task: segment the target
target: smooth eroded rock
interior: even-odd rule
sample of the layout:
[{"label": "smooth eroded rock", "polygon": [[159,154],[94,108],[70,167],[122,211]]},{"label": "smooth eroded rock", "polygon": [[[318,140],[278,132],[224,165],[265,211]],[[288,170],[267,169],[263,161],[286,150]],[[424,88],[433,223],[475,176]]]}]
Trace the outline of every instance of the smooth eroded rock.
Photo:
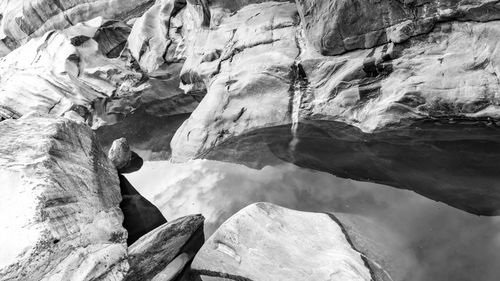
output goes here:
[{"label": "smooth eroded rock", "polygon": [[380,279],[365,260],[363,255],[355,249],[339,221],[326,214],[301,212],[288,209],[268,203],[258,203],[249,206],[240,211],[229,219],[210,237],[197,254],[192,264],[192,271],[203,280],[289,280],[387,280]]},{"label": "smooth eroded rock", "polygon": [[390,42],[400,43],[412,37],[427,33],[440,21],[458,20],[489,21],[500,19],[500,4],[496,1],[485,0],[468,2],[454,0],[436,1],[423,1],[413,0],[399,1],[383,0],[379,1],[351,0],[298,0],[297,2],[301,15],[306,36],[315,49],[325,55],[336,55],[357,49],[370,48]]},{"label": "smooth eroded rock", "polygon": [[0,123],[0,174],[3,184],[0,206],[0,280],[120,280],[128,270],[126,239],[126,232],[122,225],[123,216],[119,206],[121,199],[117,172],[101,149],[91,129],[85,125],[62,118],[32,117],[16,120],[7,120]]},{"label": "smooth eroded rock", "polygon": [[125,0],[88,0],[84,1],[66,0],[29,0],[25,1],[3,1],[0,4],[0,55],[5,55],[31,38],[38,37],[51,30],[61,30],[70,26],[101,16],[107,19],[118,20],[124,20],[135,17],[139,15],[155,2],[152,0],[141,0],[137,1]]}]

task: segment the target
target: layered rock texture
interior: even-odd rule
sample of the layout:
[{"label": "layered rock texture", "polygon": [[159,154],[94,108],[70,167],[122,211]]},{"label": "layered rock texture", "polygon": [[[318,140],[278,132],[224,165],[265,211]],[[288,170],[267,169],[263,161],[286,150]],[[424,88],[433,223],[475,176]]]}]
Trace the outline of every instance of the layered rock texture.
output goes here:
[{"label": "layered rock texture", "polygon": [[203,280],[341,280],[391,280],[390,277],[380,265],[369,260],[371,256],[357,250],[358,240],[352,240],[350,234],[338,218],[330,214],[311,213],[295,211],[267,203],[258,203],[249,206],[240,211],[225,222],[207,241],[196,256],[191,267],[193,273]]},{"label": "layered rock texture", "polygon": [[183,217],[163,225],[144,236],[130,246],[129,251],[130,269],[125,280],[129,281],[138,280],[147,280],[162,281],[179,280],[184,269],[194,257],[204,242],[203,226],[204,218],[200,215],[193,215],[191,216]]},{"label": "layered rock texture", "polygon": [[0,206],[1,233],[0,238],[0,280],[120,280],[128,270],[126,239],[127,233],[121,225],[123,218],[119,205],[121,200],[118,177],[115,169],[100,149],[97,139],[89,127],[61,118],[28,117],[16,121],[8,120],[0,123],[0,177],[2,181],[2,196]]}]

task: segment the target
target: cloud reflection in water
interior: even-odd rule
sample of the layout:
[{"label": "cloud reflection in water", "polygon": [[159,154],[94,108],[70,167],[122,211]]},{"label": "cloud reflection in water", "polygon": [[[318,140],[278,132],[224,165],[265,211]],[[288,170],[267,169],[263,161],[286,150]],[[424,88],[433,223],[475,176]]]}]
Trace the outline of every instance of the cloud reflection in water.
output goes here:
[{"label": "cloud reflection in water", "polygon": [[474,280],[491,281],[498,280],[500,273],[500,217],[479,217],[431,200],[410,191],[396,189],[381,185],[338,178],[328,174],[304,169],[288,164],[256,170],[239,165],[205,160],[198,160],[183,164],[172,164],[168,162],[147,162],[139,172],[126,176],[134,186],[160,209],[168,220],[189,214],[202,213],[206,218],[206,232],[209,236],[223,222],[240,209],[254,202],[270,202],[293,209],[318,212],[341,212],[361,215],[370,219],[391,233],[391,239],[400,239],[392,243],[395,248],[389,249],[412,263],[409,268],[401,269],[404,273],[397,274],[405,281],[450,280],[459,281]]}]

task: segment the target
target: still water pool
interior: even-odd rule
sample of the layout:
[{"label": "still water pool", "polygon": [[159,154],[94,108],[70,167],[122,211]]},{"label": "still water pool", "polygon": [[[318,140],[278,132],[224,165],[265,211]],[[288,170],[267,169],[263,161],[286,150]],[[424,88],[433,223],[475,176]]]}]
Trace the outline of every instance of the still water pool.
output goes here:
[{"label": "still water pool", "polygon": [[126,177],[142,194],[159,208],[167,219],[171,220],[188,214],[201,213],[206,217],[205,231],[207,236],[214,232],[221,223],[242,208],[252,203],[266,201],[297,210],[320,212],[339,212],[359,215],[374,223],[379,228],[366,231],[383,231],[385,250],[401,258],[396,280],[411,281],[439,281],[443,280],[466,281],[500,281],[500,217],[480,217],[432,200],[410,191],[372,183],[360,182],[336,177],[329,174],[300,168],[291,164],[283,164],[256,170],[240,165],[204,160],[197,160],[182,164],[175,164],[165,161],[146,162],[141,170]]}]

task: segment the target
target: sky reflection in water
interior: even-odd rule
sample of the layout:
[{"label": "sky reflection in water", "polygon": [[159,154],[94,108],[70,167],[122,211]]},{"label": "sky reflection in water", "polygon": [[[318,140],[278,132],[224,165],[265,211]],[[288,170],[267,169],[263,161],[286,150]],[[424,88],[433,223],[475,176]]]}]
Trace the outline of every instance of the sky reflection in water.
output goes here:
[{"label": "sky reflection in water", "polygon": [[390,251],[395,251],[411,263],[404,271],[405,281],[450,280],[459,281],[474,280],[489,281],[500,280],[500,217],[479,217],[426,198],[413,192],[371,183],[359,182],[340,178],[324,173],[304,169],[288,164],[256,170],[239,165],[205,160],[197,160],[182,164],[172,164],[168,162],[146,162],[140,171],[126,176],[140,192],[160,209],[168,220],[189,214],[202,213],[206,218],[206,234],[210,235],[219,225],[236,212],[251,203],[265,201],[298,210],[320,212],[341,212],[357,214],[367,217],[391,233],[391,239],[398,239]]}]

